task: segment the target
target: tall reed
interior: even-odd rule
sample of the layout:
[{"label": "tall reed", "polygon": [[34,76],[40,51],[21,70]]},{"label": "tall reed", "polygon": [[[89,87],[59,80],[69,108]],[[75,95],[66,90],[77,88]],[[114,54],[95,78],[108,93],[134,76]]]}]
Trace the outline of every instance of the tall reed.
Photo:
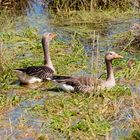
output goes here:
[{"label": "tall reed", "polygon": [[129,8],[130,8],[130,0],[68,0],[70,1],[64,0],[53,0],[50,2],[49,0],[45,0],[48,2],[49,9],[50,8],[56,11],[63,10],[67,11],[72,10],[88,10],[105,9],[114,8],[118,9],[119,8],[123,10],[125,10]]},{"label": "tall reed", "polygon": [[13,14],[22,14],[28,7],[28,9],[32,7],[32,5],[34,2],[34,0],[1,0],[0,3],[0,13],[4,12],[2,11],[5,10],[10,13]]}]

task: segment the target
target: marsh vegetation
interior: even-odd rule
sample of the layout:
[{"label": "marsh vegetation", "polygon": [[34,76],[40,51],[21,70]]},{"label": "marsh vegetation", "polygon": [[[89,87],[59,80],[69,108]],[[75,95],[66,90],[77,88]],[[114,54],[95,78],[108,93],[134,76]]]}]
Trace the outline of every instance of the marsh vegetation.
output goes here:
[{"label": "marsh vegetation", "polygon": [[[134,38],[133,34],[130,30],[130,27],[136,22],[138,22],[138,12],[129,7],[130,1],[99,1],[95,0],[93,5],[92,1],[74,1],[69,3],[64,1],[51,1],[53,2],[49,8],[53,8],[48,17],[48,13],[44,15],[45,11],[38,14],[35,13],[36,18],[32,18],[32,14],[23,13],[25,15],[11,16],[10,7],[8,12],[3,9],[0,16],[0,101],[0,139],[26,139],[30,138],[35,139],[79,139],[83,140],[88,139],[111,139],[118,140],[125,137],[125,139],[139,139],[140,135],[140,101],[140,56],[139,47],[137,43],[131,43]],[[115,75],[117,82],[117,86],[109,90],[100,91],[87,96],[80,93],[67,93],[60,91],[55,85],[50,82],[43,83],[30,86],[20,86],[13,69],[23,67],[43,64],[43,54],[41,44],[41,38],[44,31],[56,32],[59,36],[51,42],[50,49],[52,60],[58,74],[63,75],[92,75],[97,76],[102,75],[101,78],[105,78],[104,72],[105,68],[104,61],[104,55],[107,50],[115,50],[125,57],[123,60],[115,61],[113,63],[115,70]],[[57,9],[57,15],[52,11]],[[95,10],[92,14],[91,7]],[[62,12],[63,8],[65,12]]]}]

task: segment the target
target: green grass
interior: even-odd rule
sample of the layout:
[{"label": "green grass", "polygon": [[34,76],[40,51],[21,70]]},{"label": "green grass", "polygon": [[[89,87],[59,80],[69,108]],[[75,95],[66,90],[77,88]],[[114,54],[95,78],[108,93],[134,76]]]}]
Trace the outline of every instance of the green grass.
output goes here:
[{"label": "green grass", "polygon": [[97,9],[99,10],[91,11],[82,10],[78,11],[72,10],[66,12],[60,11],[56,14],[55,13],[53,14],[52,12],[52,17],[54,18],[54,22],[53,24],[61,26],[72,26],[72,27],[76,25],[81,25],[88,24],[93,27],[103,27],[109,23],[107,22],[114,21],[118,21],[131,18],[133,17],[137,17],[139,16],[137,11],[135,11],[128,9],[126,11],[122,11],[119,9],[109,9],[105,10]]},{"label": "green grass", "polygon": [[[139,112],[138,114],[139,100],[139,96],[132,94],[128,86],[124,83],[123,85],[119,84],[116,87],[110,90],[106,90],[89,95],[84,95],[81,93],[76,93],[52,92],[47,90],[56,87],[51,83],[45,83],[41,85],[37,85],[37,89],[30,89],[26,87],[22,87],[17,84],[11,84],[18,79],[12,70],[16,68],[25,67],[31,65],[43,65],[43,54],[41,44],[41,35],[39,35],[37,29],[31,28],[21,30],[17,30],[14,28],[14,23],[10,24],[7,19],[6,23],[9,23],[6,32],[6,28],[0,28],[0,39],[3,43],[1,55],[0,68],[0,115],[11,109],[20,105],[24,101],[30,101],[34,100],[37,101],[35,105],[27,108],[26,110],[33,118],[43,119],[44,122],[41,128],[42,134],[36,136],[39,140],[48,137],[50,137],[48,133],[50,133],[51,137],[57,138],[76,139],[91,139],[95,138],[104,139],[109,132],[114,128],[113,123],[115,121],[119,118],[121,118],[126,108],[132,108],[133,116],[129,122],[131,128],[135,129],[139,128],[138,124]],[[70,35],[72,39],[66,43],[58,38],[57,38],[52,41],[50,45],[50,49],[52,60],[58,74],[65,75],[65,74],[70,75],[78,73],[82,70],[87,70],[89,65],[88,58],[85,53],[83,46],[77,38],[84,37],[88,39],[89,35],[87,31],[77,27],[77,30],[71,26],[67,30],[74,30]],[[116,78],[119,83],[119,78],[126,78],[126,83],[132,80],[139,80],[140,74],[140,64],[139,59],[136,58],[136,63],[134,67],[130,70],[126,65],[128,59],[129,53],[125,51],[120,52],[125,58],[122,60],[113,61],[113,65],[116,67],[120,67],[124,68],[120,71],[115,73]],[[24,126],[23,123],[28,118],[23,118],[20,124],[25,130],[27,126]],[[37,104],[40,99],[45,99],[45,104]],[[99,69],[102,71],[106,68],[103,66]],[[80,37],[76,34],[77,31],[80,35]],[[102,26],[103,29],[107,27],[107,26]],[[123,122],[122,126],[126,124]],[[48,136],[45,135],[47,132]]]},{"label": "green grass", "polygon": [[[3,42],[2,51],[2,57],[1,66],[3,70],[1,71],[2,75],[0,79],[1,82],[3,86],[6,86],[10,81],[16,79],[12,70],[16,68],[25,67],[29,66],[30,65],[43,65],[43,55],[41,43],[41,38],[34,29],[26,29],[26,30],[19,32],[12,32],[4,33],[6,32],[1,32],[0,37],[1,38]],[[72,39],[69,43],[74,42],[75,46],[69,46],[65,43],[61,41],[56,39],[56,41],[53,41],[50,46],[51,57],[58,74],[67,74],[72,72],[73,71],[77,71],[85,67],[86,59],[85,54],[84,56],[84,51],[81,44],[79,44],[76,40]],[[68,67],[63,67],[61,66],[65,65]],[[64,52],[69,52],[67,53]],[[65,53],[65,58],[64,56]],[[6,85],[4,84],[7,83]]]},{"label": "green grass", "polygon": [[112,0],[105,0],[107,1],[101,0],[89,0],[81,1],[77,0],[71,1],[73,0],[68,1],[60,0],[53,0],[53,1],[49,3],[48,7],[52,10],[57,11],[64,10],[62,11],[77,10],[92,10],[103,9],[107,9],[111,8],[125,10],[129,8],[131,8],[130,3],[130,1],[128,0],[123,1],[121,0],[114,1]]}]

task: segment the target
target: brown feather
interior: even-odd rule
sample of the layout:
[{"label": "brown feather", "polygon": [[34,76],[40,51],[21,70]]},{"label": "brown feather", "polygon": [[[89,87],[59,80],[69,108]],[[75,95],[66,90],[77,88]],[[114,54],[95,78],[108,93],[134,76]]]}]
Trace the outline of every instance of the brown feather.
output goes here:
[{"label": "brown feather", "polygon": [[25,68],[17,69],[15,70],[23,71],[21,72],[28,74],[26,75],[37,77],[43,80],[47,80],[46,79],[53,76],[54,72],[52,69],[46,66],[32,66]]},{"label": "brown feather", "polygon": [[53,76],[53,79],[52,80],[56,81],[58,83],[69,85],[73,87],[74,87],[74,91],[77,92],[81,92],[85,93],[90,92],[98,88],[95,87],[99,87],[96,85],[99,85],[101,82],[102,81],[93,77],[81,77],[83,76],[79,77],[65,76]]}]

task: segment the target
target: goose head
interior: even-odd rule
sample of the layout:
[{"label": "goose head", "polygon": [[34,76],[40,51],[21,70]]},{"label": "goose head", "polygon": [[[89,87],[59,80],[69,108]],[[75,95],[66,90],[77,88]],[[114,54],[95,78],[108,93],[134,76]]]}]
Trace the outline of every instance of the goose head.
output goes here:
[{"label": "goose head", "polygon": [[43,39],[45,39],[48,43],[50,41],[58,35],[54,33],[46,33],[43,35]]},{"label": "goose head", "polygon": [[122,58],[124,57],[114,52],[108,52],[107,54],[106,52],[105,58],[106,60],[111,61],[114,59],[117,59]]},{"label": "goose head", "polygon": [[107,77],[106,81],[103,82],[102,87],[105,87],[110,88],[114,86],[115,86],[116,82],[115,84],[115,80],[112,66],[112,60],[122,58],[124,57],[114,52],[108,52],[107,54],[106,52],[105,58],[107,73]]}]

